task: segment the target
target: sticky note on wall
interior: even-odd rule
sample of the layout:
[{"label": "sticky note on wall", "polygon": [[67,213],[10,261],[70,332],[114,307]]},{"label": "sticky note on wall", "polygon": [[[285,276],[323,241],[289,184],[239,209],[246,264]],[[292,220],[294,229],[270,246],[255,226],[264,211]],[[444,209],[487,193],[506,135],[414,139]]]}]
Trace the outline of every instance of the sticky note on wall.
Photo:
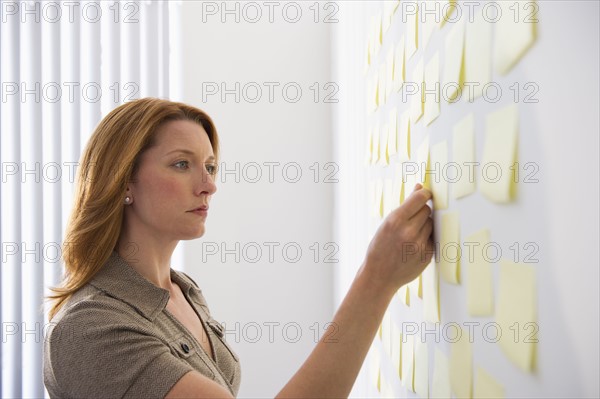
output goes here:
[{"label": "sticky note on wall", "polygon": [[417,181],[421,183],[424,187],[429,189],[431,188],[430,184],[431,180],[430,165],[429,137],[430,136],[425,136],[417,151],[417,156],[416,161],[418,164],[420,173],[419,173]]},{"label": "sticky note on wall", "polygon": [[522,263],[515,263],[503,259],[500,265],[499,290],[496,320],[502,332],[499,341],[499,345],[508,358],[522,370],[529,372],[534,370],[538,326],[536,313],[537,293],[535,277],[535,269],[530,265]]},{"label": "sticky note on wall", "polygon": [[424,110],[423,97],[423,90],[422,90],[424,78],[424,72],[423,61],[422,59],[417,62],[414,68],[412,77],[412,81],[418,91],[410,96],[411,100],[410,111],[411,109],[411,124],[415,125],[414,124],[421,119]]},{"label": "sticky note on wall", "polygon": [[400,91],[404,83],[405,79],[405,40],[403,35],[397,44],[395,48],[394,61],[393,88],[396,92]]},{"label": "sticky note on wall", "polygon": [[440,313],[439,309],[440,305],[439,300],[439,276],[436,264],[433,259],[425,269],[422,274],[422,282],[424,317],[426,321],[435,323],[440,322]]},{"label": "sticky note on wall", "polygon": [[374,203],[375,209],[375,213],[377,217],[383,217],[384,208],[383,205],[383,179],[379,178],[378,178],[375,183],[375,199]]},{"label": "sticky note on wall", "polygon": [[424,99],[424,120],[426,125],[431,124],[440,114],[440,97],[439,74],[439,55],[437,51],[428,63],[424,72],[424,89],[423,93]]},{"label": "sticky note on wall", "polygon": [[386,88],[386,97],[389,98],[391,94],[394,87],[394,60],[395,62],[394,53],[395,49],[393,43],[388,50],[386,58],[386,83],[387,81]]},{"label": "sticky note on wall", "polygon": [[406,2],[403,6],[403,16],[406,20],[406,39],[405,56],[408,60],[414,55],[417,50],[418,46],[418,2]]},{"label": "sticky note on wall", "polygon": [[441,142],[437,143],[432,147],[430,157],[430,168],[432,172],[430,176],[431,180],[431,186],[433,197],[433,205],[435,210],[448,209],[448,182],[444,171],[447,171],[446,167],[448,163],[448,149],[446,140],[442,140]]},{"label": "sticky note on wall", "polygon": [[385,178],[384,183],[383,200],[384,206],[383,217],[386,217],[396,207],[393,196],[393,178]]},{"label": "sticky note on wall", "polygon": [[493,284],[492,267],[488,261],[487,252],[490,239],[490,234],[487,229],[483,229],[465,238],[463,242],[464,249],[462,258],[466,271],[467,301],[467,308],[470,316],[491,316],[493,313]]},{"label": "sticky note on wall", "polygon": [[402,380],[403,386],[410,390],[410,391],[414,392],[414,335],[410,334],[404,334],[402,344]]},{"label": "sticky note on wall", "polygon": [[420,34],[418,38],[419,45],[422,49],[426,48],[435,29],[438,25],[437,21],[435,20],[439,18],[439,12],[431,12],[436,10],[435,0],[428,0],[426,1],[419,2],[420,8],[420,15],[419,17],[421,24]]},{"label": "sticky note on wall", "polygon": [[489,374],[485,370],[478,366],[475,379],[474,392],[474,398],[503,399],[505,396],[504,388]]},{"label": "sticky note on wall", "polygon": [[398,378],[401,378],[401,351],[402,337],[399,326],[394,322],[392,320],[391,337],[391,355],[392,363],[397,374]]},{"label": "sticky note on wall", "polygon": [[402,303],[407,306],[410,306],[410,295],[409,291],[408,284],[405,285],[401,287],[400,287],[396,294]]},{"label": "sticky note on wall", "polygon": [[445,47],[444,78],[443,98],[450,102],[456,100],[459,94],[462,95],[462,88],[464,84],[464,33],[465,29],[464,22],[460,21],[453,26],[446,38]]},{"label": "sticky note on wall", "polygon": [[468,95],[470,91],[463,93],[463,97],[468,101],[473,101],[482,95],[484,86],[490,82],[492,78],[491,67],[491,52],[492,24],[486,20],[481,10],[477,10],[474,14],[473,22],[466,22],[465,51],[465,83],[473,86],[473,96]]},{"label": "sticky note on wall", "polygon": [[386,87],[387,83],[386,78],[386,67],[385,63],[381,63],[379,70],[378,86],[378,103],[377,101],[378,106],[380,106],[384,105],[387,99],[386,98]]},{"label": "sticky note on wall", "polygon": [[414,391],[422,398],[429,398],[429,378],[428,355],[428,349],[427,342],[422,342],[419,337],[415,342],[415,359],[414,382]]},{"label": "sticky note on wall", "polygon": [[442,215],[441,220],[441,230],[439,246],[439,263],[441,276],[447,283],[460,284],[460,237],[459,216],[458,212],[449,212]]},{"label": "sticky note on wall", "polygon": [[446,399],[451,398],[451,389],[449,371],[449,364],[447,356],[438,348],[436,346],[434,360],[433,377],[431,393],[431,398],[435,398]]},{"label": "sticky note on wall", "polygon": [[469,335],[469,331],[462,329],[457,325],[456,329],[460,332],[459,338],[450,344],[451,351],[450,355],[449,366],[451,387],[454,394],[458,399],[470,399],[472,391],[472,380],[473,366],[472,347]]},{"label": "sticky note on wall", "polygon": [[390,111],[388,121],[388,152],[389,156],[393,155],[397,153],[397,122],[398,118],[397,113],[397,108],[393,107]]},{"label": "sticky note on wall", "polygon": [[389,141],[388,143],[389,137],[389,124],[385,123],[383,126],[381,133],[381,138],[382,142],[380,144],[380,148],[384,149],[384,153],[382,159],[382,160],[385,165],[389,165]]},{"label": "sticky note on wall", "polygon": [[479,185],[481,193],[492,201],[499,203],[507,203],[513,200],[516,194],[515,171],[515,164],[517,157],[518,126],[519,122],[517,104],[511,104],[488,115],[486,119],[486,130],[484,147],[481,166],[481,179]]},{"label": "sticky note on wall", "polygon": [[476,176],[475,159],[475,143],[474,120],[473,113],[470,113],[458,122],[453,129],[453,154],[452,159],[458,166],[458,173],[456,182],[451,185],[454,196],[454,198],[461,198],[475,192],[475,180]]},{"label": "sticky note on wall", "polygon": [[375,164],[379,161],[380,157],[380,130],[379,125],[376,124],[373,128],[372,135],[373,133],[373,154],[371,160],[371,164]]},{"label": "sticky note on wall", "polygon": [[422,277],[420,274],[419,276],[410,282],[408,284],[409,293],[419,298],[422,298]]},{"label": "sticky note on wall", "polygon": [[[520,0],[508,2],[499,2],[502,15],[495,24],[494,41],[494,68],[497,73],[504,75],[510,71],[534,43],[537,35],[537,15],[538,8],[534,0]],[[518,17],[515,18],[515,10],[518,10]]]},{"label": "sticky note on wall", "polygon": [[408,110],[402,113],[399,118],[398,133],[398,139],[397,144],[399,160],[402,161],[406,161],[410,160],[410,119]]},{"label": "sticky note on wall", "polygon": [[373,150],[373,135],[372,128],[369,128],[366,138],[365,153],[365,165],[367,165],[371,164],[372,160]]},{"label": "sticky note on wall", "polygon": [[400,162],[395,165],[394,180],[393,185],[392,200],[392,204],[394,209],[401,205],[404,201],[404,186],[402,176],[402,166]]}]

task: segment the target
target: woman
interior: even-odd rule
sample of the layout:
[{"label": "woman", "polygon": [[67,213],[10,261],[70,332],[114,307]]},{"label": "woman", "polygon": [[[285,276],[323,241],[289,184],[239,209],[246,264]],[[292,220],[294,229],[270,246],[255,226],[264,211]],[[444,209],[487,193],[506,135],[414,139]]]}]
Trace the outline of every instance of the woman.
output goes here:
[{"label": "woman", "polygon": [[[228,398],[236,396],[240,382],[240,365],[237,357],[226,342],[219,324],[212,318],[200,289],[188,275],[170,269],[170,258],[179,240],[193,239],[203,236],[210,199],[216,190],[214,179],[218,158],[218,135],[210,117],[197,108],[160,99],[146,98],[127,103],[115,109],[103,119],[90,139],[81,161],[75,200],[64,243],[65,279],[61,287],[54,289],[51,323],[44,350],[44,381],[51,397],[107,397]],[[397,289],[418,276],[431,259],[433,250],[431,209],[425,204],[432,195],[418,184],[413,194],[384,220],[368,248],[366,257],[332,324],[301,368],[279,393],[277,397],[344,397],[348,396],[386,309]],[[335,326],[335,340],[327,339]]]}]

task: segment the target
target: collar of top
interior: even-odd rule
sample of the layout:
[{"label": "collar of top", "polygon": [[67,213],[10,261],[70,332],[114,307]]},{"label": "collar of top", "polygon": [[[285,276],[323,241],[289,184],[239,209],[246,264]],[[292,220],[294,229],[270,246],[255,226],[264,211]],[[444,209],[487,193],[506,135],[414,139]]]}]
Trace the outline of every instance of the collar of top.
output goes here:
[{"label": "collar of top", "polygon": [[[151,321],[164,310],[168,302],[170,295],[168,290],[158,287],[141,275],[135,269],[113,250],[108,259],[100,270],[89,283],[109,295],[124,302],[135,308],[138,312]],[[197,302],[202,302],[201,290],[184,273],[176,271],[171,268],[170,273],[172,281],[178,284],[185,296]]]}]

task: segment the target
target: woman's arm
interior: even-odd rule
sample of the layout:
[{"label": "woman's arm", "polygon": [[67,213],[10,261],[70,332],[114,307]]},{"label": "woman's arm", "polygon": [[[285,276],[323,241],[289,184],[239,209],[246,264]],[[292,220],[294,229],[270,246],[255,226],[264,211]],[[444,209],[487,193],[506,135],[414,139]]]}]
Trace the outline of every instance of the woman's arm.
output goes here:
[{"label": "woman's arm", "polygon": [[299,370],[277,395],[278,398],[289,397],[348,397],[386,310],[394,294],[400,287],[418,276],[431,259],[433,252],[433,243],[430,237],[433,223],[430,217],[430,208],[425,204],[431,197],[431,193],[424,189],[419,189],[412,194],[402,206],[390,214],[381,225],[370,245],[365,261],[359,270],[352,285],[335,316],[333,322],[308,358]]}]

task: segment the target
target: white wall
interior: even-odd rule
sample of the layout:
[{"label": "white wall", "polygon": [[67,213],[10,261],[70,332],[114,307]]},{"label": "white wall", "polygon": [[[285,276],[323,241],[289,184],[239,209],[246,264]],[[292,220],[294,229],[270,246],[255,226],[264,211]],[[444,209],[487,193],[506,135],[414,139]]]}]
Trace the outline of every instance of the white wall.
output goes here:
[{"label": "white wall", "polygon": [[[229,11],[239,7],[239,23],[235,23],[235,14],[227,14],[225,22],[220,21],[224,2],[184,2],[182,12],[183,100],[206,110],[215,121],[221,139],[222,161],[218,189],[211,202],[205,237],[185,244],[185,268],[200,285],[215,318],[227,324],[227,338],[241,358],[242,378],[240,397],[266,397],[275,395],[300,366],[315,345],[315,322],[323,332],[323,325],[332,319],[332,269],[341,265],[323,262],[323,257],[333,251],[323,246],[332,241],[333,183],[323,183],[328,171],[324,164],[331,161],[331,104],[323,103],[323,96],[331,92],[323,87],[330,79],[330,25],[315,21],[311,3],[301,3],[302,16],[296,24],[287,21],[295,18],[295,8],[288,8],[283,15],[283,2],[274,8],[273,23],[269,22],[269,9],[258,1],[262,17],[257,23],[250,22],[256,15],[257,8],[243,8],[245,3],[227,2]],[[239,104],[232,93],[222,101],[220,87],[223,81],[230,90],[240,81]],[[290,86],[287,99],[282,95],[282,87],[289,82],[302,90],[299,102],[291,103],[295,90]],[[222,248],[212,255],[206,250],[223,244],[234,251],[221,260]],[[204,97],[206,85],[219,87],[219,94]],[[274,168],[272,183],[265,162],[280,162]],[[316,81],[320,84],[319,101],[314,101],[315,91],[310,88]],[[277,82],[272,103],[267,82]],[[302,176],[296,184],[285,180],[295,180],[297,170],[293,162],[299,165]],[[262,98],[253,104],[257,86],[262,87]],[[297,263],[292,262],[298,246],[303,254]],[[256,247],[261,247],[262,255],[255,264],[250,261],[257,256]],[[286,260],[281,250],[287,242],[293,244],[288,249]],[[315,262],[315,241],[320,246],[319,259]],[[320,174],[315,184],[315,163],[319,163]],[[268,245],[276,245],[271,263]],[[273,323],[273,338],[269,343],[269,323]],[[252,183],[258,170],[263,174],[257,183]],[[235,170],[237,162],[239,177],[222,169]],[[300,328],[301,336],[295,344],[296,326]],[[298,323],[288,325],[287,335],[282,332],[286,323]],[[234,333],[239,322],[239,337]],[[235,258],[235,251],[240,256],[239,263]],[[254,344],[257,332],[262,334]]]},{"label": "white wall", "polygon": [[[538,104],[520,104],[519,158],[521,162],[532,161],[539,165],[539,184],[520,185],[518,199],[508,206],[500,207],[485,201],[479,192],[458,201],[450,200],[449,209],[460,211],[462,237],[482,227],[490,227],[493,239],[507,251],[513,241],[534,241],[539,245],[538,262],[535,266],[538,291],[539,342],[538,347],[538,371],[533,375],[521,372],[494,346],[484,344],[479,334],[474,343],[474,364],[484,366],[506,389],[506,397],[598,397],[599,349],[599,208],[599,63],[598,2],[537,1],[540,7],[537,42],[512,72],[505,78],[494,76],[506,93],[498,104],[482,103],[442,104],[440,117],[425,129],[422,121],[410,132],[413,151],[427,134],[432,145],[443,139],[451,138],[452,125],[469,111],[475,112],[477,157],[480,161],[483,139],[483,121],[487,113],[510,102],[512,93],[508,88],[512,82],[534,82],[539,86]],[[368,23],[381,9],[382,2],[341,2],[339,23],[334,28],[334,78],[346,91],[334,117],[334,150],[342,171],[356,177],[356,184],[345,179],[336,188],[335,239],[340,242],[342,260],[356,261],[363,256],[372,222],[367,213],[367,178],[387,174],[384,167],[363,167],[367,120],[365,108],[365,84],[364,63]],[[466,314],[465,286],[453,286],[440,281],[442,323],[472,321]],[[414,64],[422,57],[426,63],[437,50],[442,55],[447,29],[434,32],[427,50],[420,49],[406,64],[406,77],[410,78]],[[390,308],[395,322],[422,321],[422,303],[413,296],[413,306],[407,308],[395,300]],[[380,51],[377,63],[384,59],[391,39],[397,42],[405,28],[400,22],[398,12]],[[354,274],[354,269],[339,269],[335,300],[339,302]],[[364,373],[355,386],[356,397],[374,396],[379,394]],[[396,397],[416,397],[395,378],[392,382]],[[394,374],[390,361],[381,361],[381,371],[389,381]],[[404,106],[396,93],[393,101],[401,114]],[[429,348],[430,382],[433,360],[433,349]],[[448,355],[448,344],[443,342],[439,346]],[[474,319],[485,324],[494,318]],[[373,118],[388,114],[380,110]],[[495,288],[498,275],[494,265]]]}]

